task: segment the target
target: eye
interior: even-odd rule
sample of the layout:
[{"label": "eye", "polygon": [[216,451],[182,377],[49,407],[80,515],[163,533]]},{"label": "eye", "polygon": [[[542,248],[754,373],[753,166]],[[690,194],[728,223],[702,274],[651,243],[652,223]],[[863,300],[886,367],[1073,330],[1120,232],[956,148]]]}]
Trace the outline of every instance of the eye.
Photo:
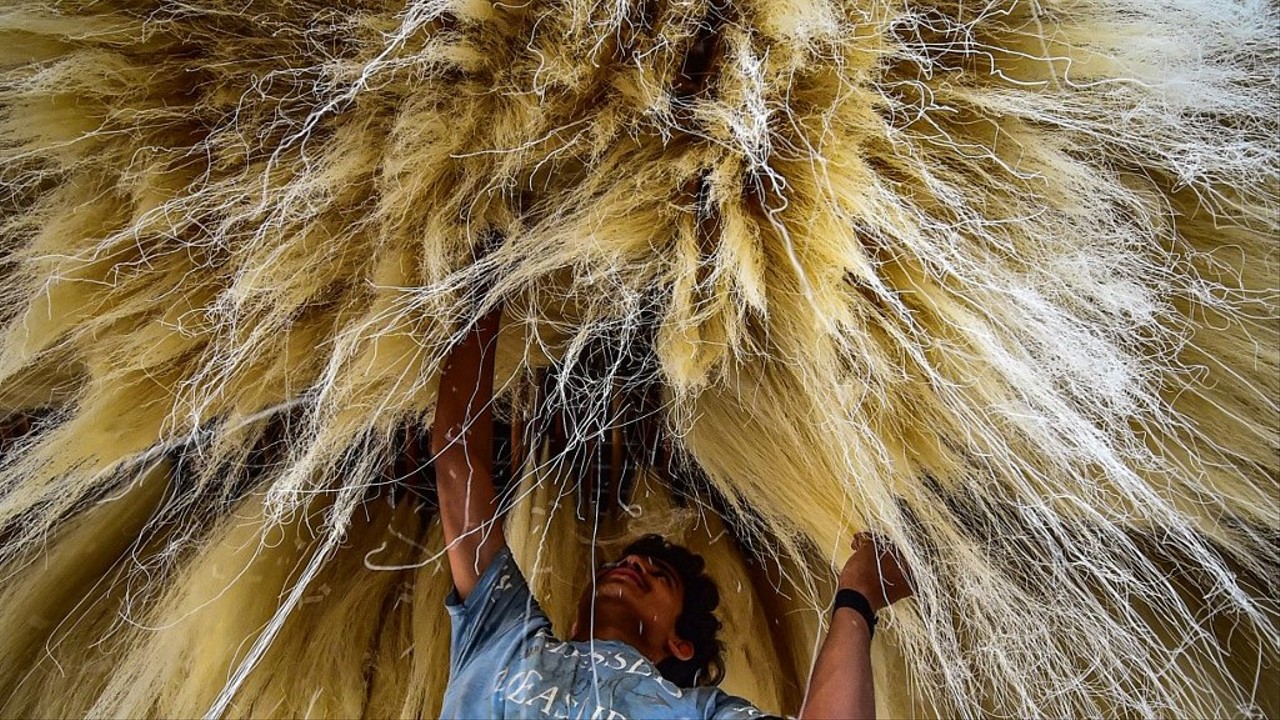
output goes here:
[{"label": "eye", "polygon": [[651,563],[652,570],[651,574],[657,577],[670,586],[672,583],[671,573],[663,566],[656,563]]}]

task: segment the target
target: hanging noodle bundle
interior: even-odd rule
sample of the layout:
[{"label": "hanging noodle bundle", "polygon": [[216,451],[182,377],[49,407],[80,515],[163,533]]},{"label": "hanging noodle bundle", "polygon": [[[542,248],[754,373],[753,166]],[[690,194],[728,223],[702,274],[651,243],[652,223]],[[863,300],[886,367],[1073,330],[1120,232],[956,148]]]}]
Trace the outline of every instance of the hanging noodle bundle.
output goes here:
[{"label": "hanging noodle bundle", "polygon": [[991,0],[649,0],[188,2],[9,0],[0,11],[0,358],[0,716],[432,716],[447,678],[446,574],[424,443],[442,359],[476,316],[504,303],[496,404],[512,434],[504,492],[512,546],[561,633],[587,566],[634,531],[659,529],[704,551],[720,579],[732,648],[727,685],[772,711],[795,713],[832,581],[852,533],[868,528],[894,541],[914,571],[918,599],[894,608],[876,650],[882,713],[948,716],[1279,715],[1280,426],[1280,12],[1268,0]]}]

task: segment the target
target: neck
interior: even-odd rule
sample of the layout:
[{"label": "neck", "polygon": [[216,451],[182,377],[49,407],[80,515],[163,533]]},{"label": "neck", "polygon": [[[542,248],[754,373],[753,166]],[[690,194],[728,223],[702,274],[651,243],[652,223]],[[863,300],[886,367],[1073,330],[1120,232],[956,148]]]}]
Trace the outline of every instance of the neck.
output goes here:
[{"label": "neck", "polygon": [[653,647],[646,641],[635,618],[612,618],[606,613],[597,613],[594,618],[594,622],[589,618],[579,620],[576,624],[576,631],[570,640],[577,641],[587,641],[593,639],[603,641],[620,641],[629,645],[655,664],[666,658],[668,654],[663,647]]}]

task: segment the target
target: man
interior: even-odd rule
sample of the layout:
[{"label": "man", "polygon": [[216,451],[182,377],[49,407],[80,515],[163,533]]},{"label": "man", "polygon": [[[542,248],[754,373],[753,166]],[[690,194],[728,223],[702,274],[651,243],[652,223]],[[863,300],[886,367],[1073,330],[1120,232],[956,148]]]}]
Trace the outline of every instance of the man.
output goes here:
[{"label": "man", "polygon": [[[713,686],[722,674],[715,610],[719,593],[704,572],[702,558],[657,536],[647,536],[629,546],[618,560],[599,569],[580,601],[578,618],[567,642],[555,638],[505,544],[491,472],[493,366],[500,309],[481,319],[449,356],[442,375],[432,438],[442,526],[455,590],[447,601],[452,623],[450,680],[442,710],[445,718],[552,717],[618,720],[625,718],[727,718],[760,716],[756,707]],[[911,593],[899,564],[860,535],[841,574],[832,624],[815,663],[800,716],[804,718],[873,718],[875,714],[870,649],[876,611]]]}]

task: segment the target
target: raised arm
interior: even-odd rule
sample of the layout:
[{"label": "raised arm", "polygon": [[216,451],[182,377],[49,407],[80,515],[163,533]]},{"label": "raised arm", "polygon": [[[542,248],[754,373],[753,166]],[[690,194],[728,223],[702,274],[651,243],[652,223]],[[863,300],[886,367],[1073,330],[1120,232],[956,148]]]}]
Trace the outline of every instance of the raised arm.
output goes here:
[{"label": "raised arm", "polygon": [[443,533],[453,581],[459,597],[465,599],[474,588],[480,576],[505,543],[492,476],[492,412],[491,408],[496,342],[501,314],[501,307],[479,320],[460,343],[452,349],[443,369],[432,431],[432,444]]},{"label": "raised arm", "polygon": [[[818,718],[842,718],[872,720],[876,717],[871,655],[871,632],[866,621],[858,611],[842,606],[834,612],[830,628],[817,657],[799,717],[803,720]],[[839,576],[839,589],[853,589],[866,597],[874,613],[912,593],[901,567],[893,554],[878,548],[869,535],[861,534],[854,538],[853,552]]]}]

